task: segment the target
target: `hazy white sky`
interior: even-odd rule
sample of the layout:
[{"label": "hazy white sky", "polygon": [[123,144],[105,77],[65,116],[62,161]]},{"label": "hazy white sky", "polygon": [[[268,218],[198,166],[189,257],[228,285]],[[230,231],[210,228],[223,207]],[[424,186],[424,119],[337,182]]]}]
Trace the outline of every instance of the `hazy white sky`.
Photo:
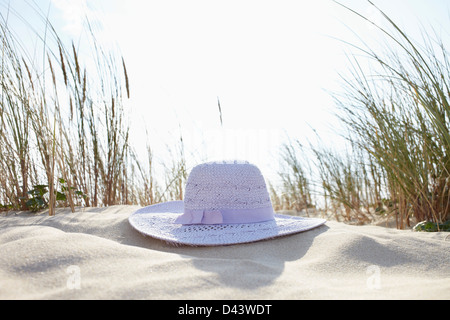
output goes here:
[{"label": "hazy white sky", "polygon": [[[336,126],[336,120],[332,114],[335,107],[328,91],[339,91],[338,73],[347,70],[345,53],[350,49],[334,38],[357,42],[354,32],[368,42],[376,43],[379,39],[374,27],[360,19],[330,0],[159,0],[34,0],[44,8],[51,2],[50,10],[60,28],[76,39],[82,36],[82,23],[86,14],[93,20],[99,19],[103,26],[98,36],[105,41],[117,43],[126,61],[131,83],[131,125],[136,148],[144,148],[143,127],[147,128],[157,161],[163,162],[167,156],[166,145],[173,145],[182,133],[191,166],[201,161],[236,158],[248,160],[273,172],[278,169],[280,145],[288,135],[291,139],[314,140],[313,127],[329,145],[338,144],[340,140],[332,130]],[[419,22],[432,25],[443,34],[449,29],[449,0],[381,0],[373,2],[407,30],[417,32]],[[378,22],[383,23],[382,16],[364,0],[341,0],[345,4]],[[223,114],[223,126],[220,125],[217,97],[220,98]]]}]

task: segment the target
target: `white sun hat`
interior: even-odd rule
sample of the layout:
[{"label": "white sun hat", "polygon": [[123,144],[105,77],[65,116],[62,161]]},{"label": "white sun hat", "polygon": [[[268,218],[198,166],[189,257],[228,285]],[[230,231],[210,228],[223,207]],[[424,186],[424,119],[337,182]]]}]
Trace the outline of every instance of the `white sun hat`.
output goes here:
[{"label": "white sun hat", "polygon": [[184,201],[172,201],[145,207],[131,214],[129,218],[130,225],[142,234],[177,245],[204,246],[212,246],[229,245],[252,242],[284,236],[309,230],[323,225],[327,220],[321,219],[297,217],[275,214],[263,175],[257,167],[247,162],[233,162],[212,162],[199,165],[192,169],[185,188],[185,196]]}]

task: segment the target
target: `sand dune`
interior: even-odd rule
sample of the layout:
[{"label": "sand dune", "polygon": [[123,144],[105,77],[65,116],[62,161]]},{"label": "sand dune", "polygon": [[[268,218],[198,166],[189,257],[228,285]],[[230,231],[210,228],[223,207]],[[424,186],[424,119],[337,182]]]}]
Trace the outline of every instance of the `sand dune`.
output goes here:
[{"label": "sand dune", "polygon": [[55,217],[25,213],[11,213],[0,217],[0,299],[7,299],[450,299],[450,238],[447,233],[417,233],[374,226],[352,226],[332,221],[314,230],[282,238],[249,244],[211,248],[175,247],[158,240],[142,236],[128,224],[128,216],[140,207],[132,206],[116,206],[114,207],[79,210],[74,214],[67,210],[60,210]]}]

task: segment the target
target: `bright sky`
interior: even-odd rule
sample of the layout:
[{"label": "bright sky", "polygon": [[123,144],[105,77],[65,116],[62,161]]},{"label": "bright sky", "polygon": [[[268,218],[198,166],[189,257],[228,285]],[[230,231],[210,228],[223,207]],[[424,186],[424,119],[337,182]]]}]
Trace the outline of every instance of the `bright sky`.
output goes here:
[{"label": "bright sky", "polygon": [[[335,146],[341,141],[332,130],[336,125],[334,104],[329,92],[339,91],[338,72],[345,72],[348,48],[333,37],[358,43],[352,31],[367,41],[377,41],[376,31],[373,27],[330,0],[301,1],[297,0],[105,0],[34,0],[45,9],[49,1],[53,4],[51,11],[62,30],[76,39],[80,37],[84,15],[100,20],[103,25],[100,35],[104,41],[117,43],[125,59],[131,83],[131,125],[136,149],[145,148],[144,126],[148,129],[150,142],[155,152],[155,160],[162,162],[167,160],[167,145],[174,146],[182,133],[189,165],[217,159],[245,159],[257,164],[270,179],[278,169],[280,158],[280,145],[289,138],[316,141],[312,128],[318,132],[322,140]],[[407,30],[417,31],[419,21],[425,25],[431,25],[443,34],[449,29],[450,0],[381,0],[373,2]],[[367,2],[359,0],[340,1],[382,24],[382,18]],[[219,96],[223,113],[223,126],[220,125],[217,101]]]}]

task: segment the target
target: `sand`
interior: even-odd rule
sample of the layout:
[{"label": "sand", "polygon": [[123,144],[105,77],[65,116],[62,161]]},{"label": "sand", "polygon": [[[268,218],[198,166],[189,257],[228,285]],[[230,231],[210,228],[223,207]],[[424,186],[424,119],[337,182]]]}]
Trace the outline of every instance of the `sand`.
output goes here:
[{"label": "sand", "polygon": [[450,240],[449,233],[417,233],[376,226],[354,226],[332,221],[314,230],[281,238],[249,244],[210,248],[176,247],[139,234],[128,223],[128,216],[140,207],[132,206],[114,206],[107,208],[81,209],[74,214],[67,210],[58,210],[55,218],[44,214],[15,213],[3,214],[0,218],[0,299],[373,299],[450,299]]}]

